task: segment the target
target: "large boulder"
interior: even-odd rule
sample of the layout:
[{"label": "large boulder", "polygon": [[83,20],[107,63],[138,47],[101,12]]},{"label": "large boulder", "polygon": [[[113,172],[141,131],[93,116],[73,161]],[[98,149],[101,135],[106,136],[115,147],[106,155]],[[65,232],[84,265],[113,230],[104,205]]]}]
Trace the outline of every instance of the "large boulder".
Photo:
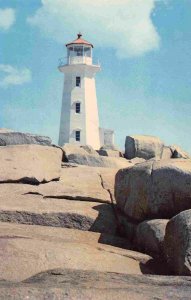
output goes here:
[{"label": "large boulder", "polygon": [[0,146],[13,145],[31,144],[35,144],[42,145],[50,146],[52,142],[50,138],[45,136],[36,135],[27,133],[15,132],[9,130],[3,129],[1,130],[0,131]]},{"label": "large boulder", "polygon": [[153,219],[155,220],[151,220],[142,222],[137,226],[136,233],[135,243],[139,250],[150,255],[155,256],[163,256],[164,250],[163,246],[165,233],[166,226],[168,222],[168,220],[160,219]]},{"label": "large boulder", "polygon": [[128,159],[132,159],[136,157],[144,158],[144,159],[148,160],[152,158],[159,159],[161,159],[162,154],[163,150],[164,144],[158,137],[142,135],[135,135],[133,136],[128,136],[126,137],[125,148],[125,157]]},{"label": "large boulder", "polygon": [[62,151],[56,148],[46,146],[34,145],[17,145],[13,146],[0,147],[0,166],[1,170],[0,175],[0,182],[22,182],[34,184],[38,184],[42,182],[48,182],[52,180],[58,180],[60,176],[61,171],[61,167]]},{"label": "large boulder", "polygon": [[173,272],[178,275],[191,275],[191,210],[187,210],[180,213],[171,219],[168,223],[166,229],[165,239],[164,246],[166,257],[168,264]]},{"label": "large boulder", "polygon": [[116,176],[115,185],[115,197],[118,205],[123,212],[128,216],[138,221],[142,221],[146,219],[163,218],[169,219],[181,211],[191,208],[191,160],[178,159],[176,160],[172,159],[165,161],[149,161],[139,164],[127,169],[119,170]]}]

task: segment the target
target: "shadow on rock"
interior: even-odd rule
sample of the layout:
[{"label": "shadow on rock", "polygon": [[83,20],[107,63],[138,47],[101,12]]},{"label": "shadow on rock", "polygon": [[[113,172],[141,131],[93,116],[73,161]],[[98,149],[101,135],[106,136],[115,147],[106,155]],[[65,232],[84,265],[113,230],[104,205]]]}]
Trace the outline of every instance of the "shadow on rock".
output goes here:
[{"label": "shadow on rock", "polygon": [[159,258],[153,258],[148,261],[149,262],[144,263],[140,262],[140,268],[143,274],[158,275],[172,275],[165,261]]},{"label": "shadow on rock", "polygon": [[98,216],[93,224],[89,230],[90,231],[97,232],[101,232],[101,234],[98,242],[102,244],[106,244],[126,249],[132,249],[131,243],[126,239],[125,240],[124,235],[121,235],[121,232],[119,233],[118,223],[115,216],[112,206],[108,204],[103,204],[99,205],[92,207],[99,212]]}]

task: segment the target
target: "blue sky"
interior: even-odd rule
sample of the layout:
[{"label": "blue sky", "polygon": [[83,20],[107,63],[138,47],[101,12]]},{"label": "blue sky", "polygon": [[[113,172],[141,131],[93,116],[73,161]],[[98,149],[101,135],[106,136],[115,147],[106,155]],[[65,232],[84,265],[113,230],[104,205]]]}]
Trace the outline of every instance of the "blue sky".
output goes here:
[{"label": "blue sky", "polygon": [[66,54],[64,44],[76,38],[77,31],[81,30],[85,38],[94,44],[94,59],[101,62],[102,70],[97,76],[97,92],[101,127],[114,129],[116,143],[123,149],[126,135],[137,134],[157,135],[167,144],[179,144],[187,151],[191,153],[191,140],[190,136],[191,120],[191,0],[99,0],[95,1],[85,0],[0,0],[0,127],[10,128],[20,131],[49,135],[56,144],[58,139],[63,81],[63,76],[57,69],[58,59]]}]

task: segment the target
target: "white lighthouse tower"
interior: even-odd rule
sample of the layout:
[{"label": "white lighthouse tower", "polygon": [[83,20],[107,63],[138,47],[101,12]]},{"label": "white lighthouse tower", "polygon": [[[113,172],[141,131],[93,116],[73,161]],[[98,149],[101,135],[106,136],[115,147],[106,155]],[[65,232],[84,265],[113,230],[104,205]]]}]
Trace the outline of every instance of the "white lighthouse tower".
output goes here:
[{"label": "white lighthouse tower", "polygon": [[100,149],[100,135],[98,111],[97,102],[95,80],[95,76],[98,71],[100,71],[100,65],[93,64],[92,55],[93,45],[82,38],[82,34],[78,34],[78,38],[72,42],[67,44],[67,63],[60,62],[59,70],[64,73],[64,85],[62,101],[62,107],[60,124],[59,145],[62,146],[66,143],[75,143],[85,145],[90,145],[95,149]]}]

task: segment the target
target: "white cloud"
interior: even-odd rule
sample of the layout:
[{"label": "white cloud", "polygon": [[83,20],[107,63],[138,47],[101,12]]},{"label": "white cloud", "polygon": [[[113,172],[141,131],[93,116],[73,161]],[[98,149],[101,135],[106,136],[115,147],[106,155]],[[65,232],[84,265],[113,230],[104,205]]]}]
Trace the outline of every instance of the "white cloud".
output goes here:
[{"label": "white cloud", "polygon": [[21,85],[23,84],[31,81],[31,72],[28,68],[18,69],[10,65],[8,65],[0,64],[0,87],[4,87],[4,88],[8,87],[12,85]]},{"label": "white cloud", "polygon": [[159,0],[80,0],[41,0],[42,5],[40,9],[37,10],[34,16],[28,18],[28,22],[33,25],[39,27],[42,33],[62,43],[70,41],[78,31],[82,31],[84,38],[88,39],[97,46],[107,47],[111,47],[115,49],[118,56],[122,57],[133,56],[138,56],[155,49],[159,48],[160,38],[152,21],[151,16],[156,4]]},{"label": "white cloud", "polygon": [[7,30],[14,24],[15,20],[15,10],[11,8],[7,8],[3,9],[0,9],[0,30]]}]

